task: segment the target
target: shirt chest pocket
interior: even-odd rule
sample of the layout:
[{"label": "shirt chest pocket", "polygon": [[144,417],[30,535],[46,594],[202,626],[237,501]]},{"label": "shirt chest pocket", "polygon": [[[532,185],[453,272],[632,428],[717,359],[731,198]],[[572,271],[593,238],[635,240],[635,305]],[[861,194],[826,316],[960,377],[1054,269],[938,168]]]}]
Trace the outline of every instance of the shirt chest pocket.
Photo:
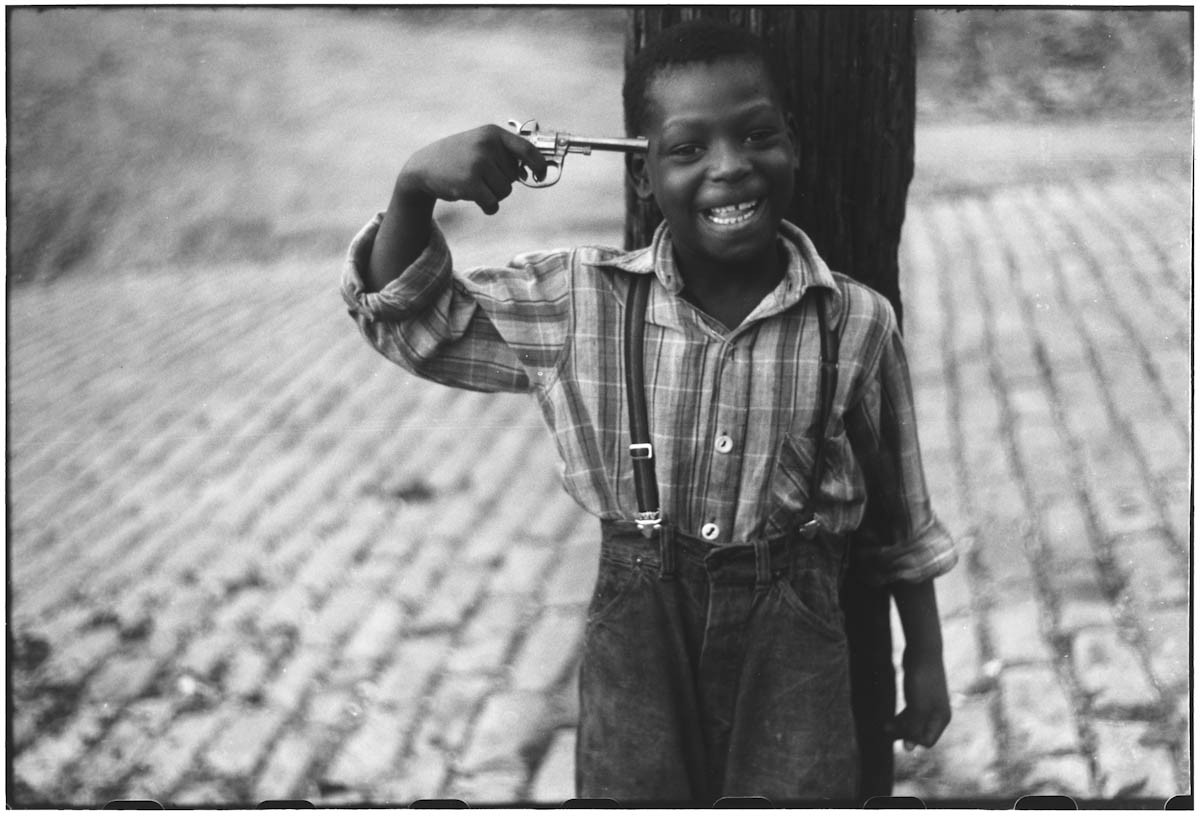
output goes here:
[{"label": "shirt chest pocket", "polygon": [[772,537],[794,531],[797,525],[806,521],[806,510],[815,511],[819,518],[830,505],[860,503],[865,499],[866,491],[862,474],[855,461],[848,437],[844,431],[827,437],[823,452],[824,466],[821,481],[814,502],[809,506],[809,489],[815,466],[817,440],[807,435],[786,434],[777,453],[769,489],[769,505],[766,530],[768,536]]}]

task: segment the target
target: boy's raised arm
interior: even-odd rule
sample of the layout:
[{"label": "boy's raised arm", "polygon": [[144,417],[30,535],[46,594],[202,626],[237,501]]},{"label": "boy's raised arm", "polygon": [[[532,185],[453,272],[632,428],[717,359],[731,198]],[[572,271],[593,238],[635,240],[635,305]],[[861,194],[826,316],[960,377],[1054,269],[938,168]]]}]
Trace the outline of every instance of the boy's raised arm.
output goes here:
[{"label": "boy's raised arm", "polygon": [[473,201],[488,215],[498,212],[499,202],[511,194],[513,182],[521,178],[524,164],[540,179],[547,172],[545,158],[527,139],[495,125],[485,126],[450,136],[424,147],[412,156],[398,175],[389,205],[375,239],[364,283],[370,291],[378,291],[397,277],[420,256],[429,243],[432,227],[432,215],[436,201]]}]

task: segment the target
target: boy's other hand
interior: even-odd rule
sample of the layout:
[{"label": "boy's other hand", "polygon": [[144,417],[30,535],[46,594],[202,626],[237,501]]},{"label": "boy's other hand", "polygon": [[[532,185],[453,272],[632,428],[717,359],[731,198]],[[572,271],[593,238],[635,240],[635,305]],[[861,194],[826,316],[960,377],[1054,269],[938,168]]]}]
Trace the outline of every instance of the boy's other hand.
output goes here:
[{"label": "boy's other hand", "polygon": [[447,137],[418,150],[404,166],[397,181],[397,191],[401,196],[416,193],[447,201],[473,201],[488,215],[497,213],[500,201],[512,193],[512,184],[524,176],[526,166],[539,180],[545,176],[547,165],[543,156],[528,140],[499,126],[484,126]]},{"label": "boy's other hand", "polygon": [[940,654],[931,655],[911,654],[906,648],[903,664],[903,684],[906,707],[886,725],[886,729],[893,739],[903,739],[906,749],[910,750],[916,745],[930,747],[935,744],[951,720],[951,710],[944,667]]}]

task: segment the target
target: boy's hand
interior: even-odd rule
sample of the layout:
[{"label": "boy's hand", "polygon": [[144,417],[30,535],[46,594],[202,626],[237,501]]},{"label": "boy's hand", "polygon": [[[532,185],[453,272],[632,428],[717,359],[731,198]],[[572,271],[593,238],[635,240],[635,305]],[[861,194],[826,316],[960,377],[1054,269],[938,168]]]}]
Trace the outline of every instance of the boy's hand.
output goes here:
[{"label": "boy's hand", "polygon": [[539,178],[545,177],[547,165],[540,152],[525,138],[492,124],[448,137],[419,150],[407,162],[397,178],[390,203],[376,234],[363,284],[366,291],[379,292],[412,264],[428,246],[433,229],[432,218],[436,200],[472,200],[488,215],[498,212],[499,202],[511,193],[512,183],[522,176],[524,164]]},{"label": "boy's hand", "polygon": [[426,146],[413,155],[403,168],[397,181],[397,193],[402,196],[415,193],[446,201],[472,200],[488,215],[498,212],[499,202],[511,193],[513,183],[523,176],[522,164],[531,169],[536,179],[544,178],[547,168],[544,157],[527,139],[495,125],[487,125],[450,136]]},{"label": "boy's hand", "polygon": [[903,684],[906,707],[885,728],[894,739],[903,739],[906,749],[910,750],[916,745],[930,747],[936,743],[951,719],[951,710],[945,672],[940,653],[934,654],[915,653],[906,648],[903,661],[904,678]]}]

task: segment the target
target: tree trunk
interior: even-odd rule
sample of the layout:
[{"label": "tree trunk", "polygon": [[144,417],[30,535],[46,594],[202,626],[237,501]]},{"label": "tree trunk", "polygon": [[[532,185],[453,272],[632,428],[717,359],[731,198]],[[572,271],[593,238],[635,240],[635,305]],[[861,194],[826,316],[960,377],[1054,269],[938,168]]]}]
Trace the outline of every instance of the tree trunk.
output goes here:
[{"label": "tree trunk", "polygon": [[[911,9],[782,7],[647,7],[631,10],[625,64],[652,35],[674,23],[697,16],[721,17],[748,28],[764,39],[785,80],[785,100],[796,121],[800,164],[796,195],[787,217],[808,234],[829,266],[869,286],[887,297],[901,318],[898,278],[898,248],[914,161],[915,87],[914,15]],[[863,797],[891,795],[893,780],[893,743],[883,728],[894,712],[896,698],[890,626],[890,598],[887,592],[849,578],[842,594],[851,664],[853,702],[861,757]],[[653,203],[640,202],[627,184],[626,247],[646,246],[661,217]],[[886,523],[871,512],[857,535],[887,541]]]}]

